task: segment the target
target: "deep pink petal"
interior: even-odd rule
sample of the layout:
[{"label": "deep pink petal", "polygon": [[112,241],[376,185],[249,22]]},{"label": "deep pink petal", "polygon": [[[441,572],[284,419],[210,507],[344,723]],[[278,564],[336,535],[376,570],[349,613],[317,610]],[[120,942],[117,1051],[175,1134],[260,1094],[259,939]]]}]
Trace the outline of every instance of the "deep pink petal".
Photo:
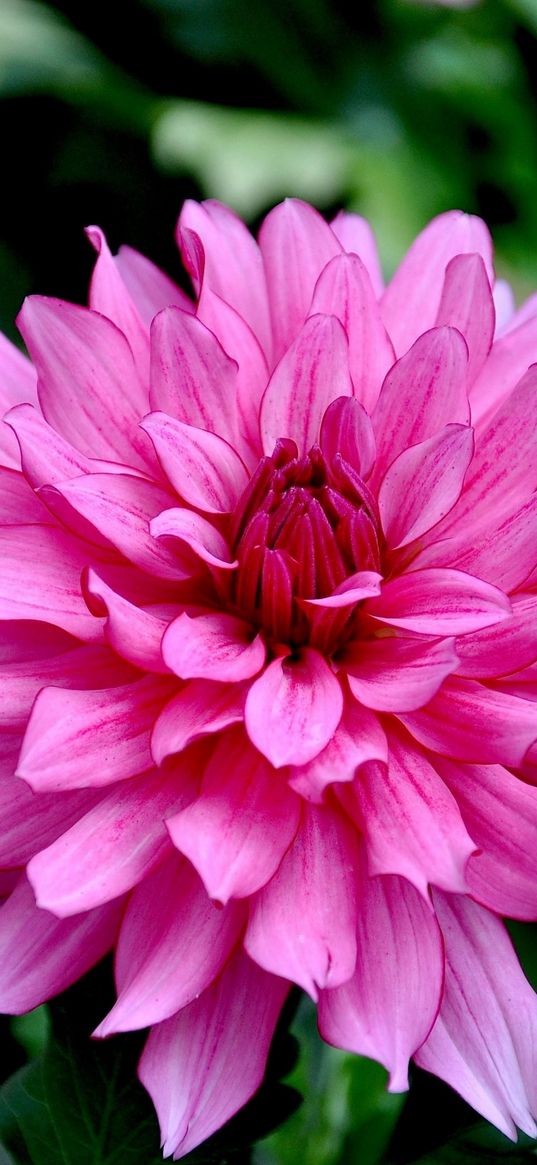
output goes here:
[{"label": "deep pink petal", "polygon": [[441,298],[446,268],[452,258],[458,255],[477,252],[482,256],[490,282],[492,283],[492,246],[489,232],[481,219],[456,211],[450,211],[432,220],[413,243],[387,287],[381,302],[383,318],[398,354],[405,352],[420,334],[435,323]]},{"label": "deep pink petal", "polygon": [[241,722],[244,717],[244,703],[248,683],[225,683],[202,678],[190,681],[166,704],[156,721],[151,740],[151,750],[156,763],[160,765],[166,757],[180,752],[194,740],[202,736],[213,734],[232,724]]},{"label": "deep pink petal", "polygon": [[361,571],[345,579],[335,590],[332,594],[316,599],[305,599],[300,601],[309,607],[316,607],[330,609],[344,608],[378,595],[381,593],[382,576],[374,571]]},{"label": "deep pink petal", "polygon": [[449,325],[458,329],[465,338],[469,351],[468,370],[469,384],[472,384],[484,365],[492,345],[495,327],[495,309],[488,275],[482,257],[478,254],[457,254],[447,265],[442,293],[436,320],[437,325]]},{"label": "deep pink petal", "polygon": [[276,774],[266,760],[249,745],[242,728],[236,728],[222,736],[205,771],[200,796],[192,805],[167,822],[174,845],[187,856],[198,871],[211,898],[226,903],[230,897],[246,897],[264,885],[276,870],[297,829],[300,811],[300,800],[280,774]]},{"label": "deep pink petal", "polygon": [[369,599],[364,609],[367,614],[390,625],[423,634],[436,635],[462,635],[508,620],[512,610],[510,602],[502,590],[459,570],[432,568],[407,573],[384,583],[379,597]]},{"label": "deep pink petal", "polygon": [[203,1141],[230,1118],[253,1094],[261,1083],[272,1036],[288,990],[288,984],[260,969],[240,951],[228,964],[215,984],[178,1014],[153,1028],[141,1059],[139,1069],[140,1079],[152,1097],[159,1118],[164,1155],[183,1156]]},{"label": "deep pink petal", "polygon": [[257,674],[263,666],[266,656],[266,647],[260,635],[254,636],[251,626],[233,615],[216,613],[198,616],[192,619],[184,612],[170,624],[162,643],[163,658],[170,669],[183,679],[202,678],[227,682],[241,681]]},{"label": "deep pink petal", "polygon": [[402,877],[368,877],[364,870],[357,886],[360,906],[357,916],[357,963],[354,975],[348,982],[333,990],[323,991],[319,1003],[319,1028],[324,1039],[338,1047],[380,1060],[390,1074],[389,1090],[395,1092],[408,1088],[408,1060],[428,1035],[439,1005],[442,987],[442,949],[440,933],[432,912],[417,891]]},{"label": "deep pink petal", "polygon": [[395,360],[394,350],[383,323],[368,273],[360,258],[356,255],[342,254],[332,259],[322,271],[316,285],[309,315],[317,313],[332,315],[339,319],[345,329],[349,344],[349,359],[355,396],[370,413],[373,409],[385,377]]},{"label": "deep pink petal", "polygon": [[459,673],[469,678],[490,679],[518,671],[537,659],[537,596],[532,594],[513,596],[511,617],[494,626],[460,638],[456,644],[456,650],[460,660]]},{"label": "deep pink petal", "polygon": [[370,419],[362,405],[353,397],[340,397],[329,405],[322,419],[320,438],[320,442],[324,455],[330,463],[334,463],[336,457],[339,453],[344,459],[359,475],[365,481],[371,473],[375,458],[375,440]]},{"label": "deep pink petal", "polygon": [[22,473],[16,470],[0,465],[0,526],[17,525],[22,521],[29,524],[36,524],[41,525],[50,521],[50,516],[40,499],[34,493]]},{"label": "deep pink petal", "polygon": [[378,501],[383,530],[389,546],[393,548],[403,547],[433,528],[452,508],[459,498],[474,449],[474,437],[472,428],[450,423],[432,437],[403,451],[390,466],[381,483]]},{"label": "deep pink petal", "polygon": [[386,377],[372,417],[377,446],[375,480],[380,481],[387,468],[403,450],[437,434],[438,430],[451,423],[468,424],[470,415],[466,389],[467,365],[467,350],[465,342],[459,332],[452,328],[433,328],[420,336],[407,354],[398,360]]},{"label": "deep pink petal", "polygon": [[319,438],[322,418],[330,403],[340,397],[351,397],[352,383],[350,378],[348,345],[343,327],[334,316],[315,315],[308,319],[294,342],[278,364],[270,380],[262,401],[260,423],[264,452],[271,454],[277,440],[283,437],[294,439],[301,453],[306,453]]},{"label": "deep pink petal", "polygon": [[513,948],[501,921],[466,897],[446,895],[436,890],[433,899],[445,942],[446,960],[445,990],[440,1012],[429,1037],[416,1056],[418,1064],[448,1082],[476,1109],[510,1138],[516,1140],[515,1124],[534,1137],[537,1131],[533,1117],[535,1110],[535,1049],[537,1045],[537,999],[520,969]]},{"label": "deep pink petal", "polygon": [[26,526],[8,526],[0,530],[0,620],[27,619],[54,624],[84,640],[102,640],[102,622],[90,614],[83,599],[80,584],[80,575],[87,562],[87,553],[62,531],[48,527]]},{"label": "deep pink petal", "polygon": [[445,756],[471,763],[493,764],[498,763],[516,767],[520,765],[529,747],[537,738],[537,708],[534,704],[489,688],[475,681],[452,677],[425,708],[401,718],[417,740],[426,747]]},{"label": "deep pink petal", "polygon": [[376,241],[372,228],[367,220],[358,214],[340,210],[330,224],[332,230],[345,252],[358,255],[367,268],[376,297],[380,297],[384,288],[384,284]]},{"label": "deep pink petal", "polygon": [[380,711],[397,712],[410,711],[423,706],[435,695],[447,676],[457,669],[458,661],[453,645],[453,639],[422,641],[412,638],[392,638],[358,641],[346,652],[342,660],[342,666],[347,673],[351,690],[354,696],[367,707]]},{"label": "deep pink petal", "polygon": [[217,435],[174,419],[161,412],[151,413],[141,422],[141,426],[151,438],[161,465],[169,480],[182,498],[191,505],[206,512],[223,513],[232,511],[248,482],[248,474],[243,462],[230,444]]},{"label": "deep pink petal", "polygon": [[247,696],[245,708],[245,721],[248,734],[253,743],[276,768],[289,764],[300,765],[313,760],[330,741],[339,723],[343,707],[343,695],[339,682],[322,656],[315,649],[303,648],[295,658],[278,658],[272,661],[259,679],[255,680]]},{"label": "deep pink petal", "polygon": [[340,812],[330,806],[303,805],[301,822],[295,838],[275,874],[251,902],[249,920],[245,938],[245,948],[252,958],[267,970],[298,983],[316,1000],[320,989],[337,986],[352,977],[356,961],[356,919],[360,906],[357,896],[357,840],[355,830]]},{"label": "deep pink petal", "polygon": [[21,1014],[34,1008],[46,1000],[64,990],[84,974],[108,952],[114,943],[121,913],[122,903],[113,903],[68,919],[58,919],[48,912],[37,908],[32,888],[23,876],[10,897],[0,911],[0,1009],[6,1014]]},{"label": "deep pink petal", "polygon": [[43,689],[35,701],[22,747],[18,772],[36,791],[101,786],[133,776],[152,767],[153,763],[149,747],[150,733],[155,719],[170,694],[170,681],[155,677],[148,677],[134,683],[102,691],[69,691],[52,687]]},{"label": "deep pink petal", "polygon": [[268,213],[260,229],[259,240],[266,272],[274,346],[274,359],[279,359],[289,346],[301,328],[308,313],[317,279],[329,260],[341,252],[342,248],[331,228],[312,207],[298,199],[288,199]]},{"label": "deep pink petal", "polygon": [[209,899],[201,880],[189,862],[173,852],[163,863],[138,886],[130,897],[121,926],[117,947],[115,967],[118,1001],[93,1034],[102,1037],[159,1023],[198,998],[220,972],[238,941],[244,925],[244,905],[233,901],[222,909]]}]

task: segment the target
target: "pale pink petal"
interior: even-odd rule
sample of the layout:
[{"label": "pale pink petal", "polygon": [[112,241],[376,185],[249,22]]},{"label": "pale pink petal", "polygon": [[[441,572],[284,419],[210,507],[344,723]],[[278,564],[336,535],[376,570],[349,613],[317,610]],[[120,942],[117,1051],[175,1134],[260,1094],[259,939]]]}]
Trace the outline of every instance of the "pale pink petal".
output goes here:
[{"label": "pale pink petal", "polygon": [[322,418],[330,403],[340,397],[352,397],[352,383],[350,377],[348,343],[342,326],[334,316],[316,315],[308,319],[296,339],[275,369],[262,400],[260,422],[264,453],[271,454],[278,439],[285,437],[295,440],[300,453],[306,453],[319,439]]},{"label": "pale pink petal", "polygon": [[373,230],[368,221],[358,214],[340,210],[330,224],[332,230],[345,252],[358,255],[367,268],[376,297],[380,297],[384,288],[384,284],[376,242]]},{"label": "pale pink petal", "polygon": [[153,467],[154,461],[150,442],[138,427],[138,421],[148,410],[148,397],[138,376],[129,344],[119,329],[105,317],[89,309],[61,301],[33,295],[25,301],[18,319],[19,326],[38,372],[39,382],[39,398],[46,420],[68,441],[88,456],[104,458],[143,468]]},{"label": "pale pink petal", "polygon": [[489,679],[515,672],[537,660],[537,595],[529,594],[512,597],[512,617],[494,626],[460,638],[456,644],[456,650],[460,660],[459,673],[469,678]]},{"label": "pale pink petal", "polygon": [[224,513],[232,511],[249,480],[247,471],[242,460],[229,443],[217,435],[174,419],[161,412],[150,413],[140,424],[151,438],[161,465],[169,480],[180,496],[191,505],[206,512],[215,513]]},{"label": "pale pink petal", "polygon": [[28,866],[28,877],[33,888],[38,906],[63,917],[89,910],[121,895],[143,880],[172,848],[164,821],[193,799],[198,783],[188,774],[172,772],[160,773],[154,770],[113,788],[89,811],[47,848],[37,853]]},{"label": "pale pink petal", "polygon": [[173,852],[131,895],[121,926],[116,953],[115,970],[118,1000],[94,1034],[103,1037],[120,1031],[133,1030],[161,1022],[199,997],[220,972],[237,943],[244,925],[244,906],[234,901],[222,909],[209,899],[201,880],[188,861]]},{"label": "pale pink petal", "polygon": [[263,348],[270,354],[272,345],[265,274],[259,247],[244,224],[229,208],[214,200],[197,203],[191,200],[185,200],[178,223],[178,239],[184,263],[192,277],[195,290],[198,297],[202,287],[208,286],[243,317],[259,340]]},{"label": "pale pink petal", "polygon": [[369,599],[364,608],[364,613],[387,624],[423,634],[435,635],[461,635],[494,625],[508,619],[512,611],[510,601],[502,590],[462,571],[450,569],[432,568],[407,573],[383,583],[380,595]]},{"label": "pale pink petal", "polygon": [[322,656],[314,649],[304,648],[293,658],[278,658],[271,662],[260,678],[254,681],[246,699],[245,722],[250,739],[276,768],[289,764],[302,765],[314,759],[330,741],[339,723],[343,707],[343,696],[340,683]]},{"label": "pale pink petal", "polygon": [[99,227],[91,226],[86,228],[85,233],[97,254],[97,258],[90,283],[89,298],[89,306],[116,324],[128,341],[139,374],[143,383],[149,384],[149,334],[147,326],[142,323],[137,307],[132,299],[113,256],[110,251],[105,235]]},{"label": "pale pink petal", "polygon": [[511,286],[506,280],[500,279],[496,279],[493,291],[493,298],[495,310],[496,322],[496,336],[501,335],[507,330],[515,314],[516,308],[513,290]]},{"label": "pale pink petal", "polygon": [[372,417],[377,446],[375,480],[380,481],[387,468],[403,450],[433,436],[446,425],[453,422],[467,425],[469,420],[469,408],[466,390],[467,364],[467,350],[465,342],[459,332],[452,328],[433,328],[420,336],[408,353],[398,360],[386,377]]},{"label": "pale pink petal", "polygon": [[217,981],[185,1009],[152,1029],[139,1065],[139,1076],[152,1098],[159,1118],[164,1155],[184,1156],[228,1120],[254,1093],[261,1084],[273,1033],[288,990],[288,984],[258,968],[240,951],[228,964]]},{"label": "pale pink petal", "polygon": [[322,270],[331,259],[343,250],[335,234],[314,208],[298,199],[288,199],[268,213],[260,229],[259,240],[267,277],[275,360],[280,358],[301,328],[309,310],[316,282]]},{"label": "pale pink petal", "polygon": [[34,1008],[65,989],[85,973],[104,956],[113,945],[121,913],[122,902],[108,904],[95,910],[67,919],[58,919],[48,912],[37,908],[32,889],[23,876],[12,894],[0,911],[0,1010],[8,1014],[21,1014]]},{"label": "pale pink petal", "polygon": [[148,677],[134,683],[102,691],[68,691],[52,687],[43,689],[35,701],[23,744],[17,772],[35,791],[100,786],[131,777],[152,767],[153,763],[149,745],[151,728],[158,713],[170,694],[170,681],[155,677]]},{"label": "pale pink petal", "polygon": [[383,318],[398,354],[405,352],[420,334],[433,325],[436,319],[442,293],[446,268],[452,258],[459,255],[476,252],[482,255],[489,280],[493,282],[492,259],[492,245],[488,229],[479,218],[456,211],[449,211],[432,220],[413,243],[387,287],[381,302]]},{"label": "pale pink petal", "polygon": [[160,542],[150,531],[151,520],[167,509],[174,500],[174,496],[150,481],[126,474],[105,474],[94,473],[60,483],[53,487],[83,519],[91,523],[99,533],[103,535],[127,558],[142,570],[163,579],[182,579],[190,574],[180,550],[176,553]]},{"label": "pale pink petal", "polygon": [[166,757],[182,751],[190,743],[200,737],[213,734],[232,724],[242,722],[244,715],[244,703],[248,684],[234,683],[229,684],[203,678],[190,681],[164,707],[155,724],[151,740],[151,749],[156,764],[161,764]]},{"label": "pale pink petal", "polygon": [[323,416],[320,433],[320,443],[324,455],[330,463],[334,463],[336,457],[339,453],[365,482],[370,474],[375,460],[375,440],[370,419],[362,405],[353,397],[340,397],[331,403]]},{"label": "pale pink petal", "polygon": [[370,875],[395,874],[407,878],[427,900],[429,883],[457,892],[466,892],[465,868],[469,857],[477,848],[475,841],[468,833],[455,799],[422,753],[404,736],[391,732],[389,736],[389,759],[387,764],[372,762],[363,765],[353,784],[340,791],[343,803],[366,838],[368,868]]},{"label": "pale pink petal", "polygon": [[231,682],[247,679],[257,674],[264,664],[267,649],[260,634],[254,637],[251,625],[232,615],[219,613],[203,615],[191,618],[185,612],[171,623],[164,636],[162,646],[163,658],[170,669],[183,679],[203,678]]},{"label": "pale pink petal", "polygon": [[309,314],[321,313],[334,316],[339,319],[345,329],[349,344],[349,359],[355,396],[370,413],[377,400],[385,376],[395,361],[395,353],[381,318],[379,309],[367,270],[358,255],[342,254],[332,259],[322,271],[316,285]]},{"label": "pale pink petal", "polygon": [[26,619],[55,624],[83,640],[102,640],[102,622],[90,614],[81,595],[80,575],[87,562],[87,552],[61,531],[48,527],[24,526],[8,526],[0,530],[0,620]]},{"label": "pale pink petal", "polygon": [[269,763],[248,744],[241,727],[223,734],[205,771],[199,798],[189,807],[167,822],[173,842],[190,860],[202,878],[210,897],[224,903],[231,897],[246,897],[265,884],[273,875],[296,832],[300,811],[300,799],[288,786],[283,776],[275,773]]},{"label": "pale pink petal", "polygon": [[163,635],[171,619],[161,617],[159,610],[143,609],[134,605],[110,587],[94,570],[90,568],[83,581],[84,594],[89,608],[94,615],[106,618],[104,633],[106,640],[118,655],[142,670],[164,674],[169,670],[162,657],[161,644]]},{"label": "pale pink petal", "polygon": [[458,662],[453,645],[453,639],[422,641],[412,638],[381,638],[355,642],[342,657],[342,665],[348,676],[350,688],[355,698],[368,707],[380,711],[397,712],[410,711],[423,706],[435,695],[447,676],[456,670]]},{"label": "pale pink petal", "polygon": [[347,695],[341,720],[332,738],[323,751],[306,765],[291,767],[289,785],[309,801],[322,802],[327,786],[335,782],[348,782],[353,780],[357,767],[369,760],[387,761],[387,743],[384,731],[377,716],[368,709],[358,704],[351,696]]},{"label": "pale pink petal", "polygon": [[534,1118],[535,1049],[537,1045],[537,999],[521,970],[509,939],[501,921],[466,897],[446,895],[437,890],[434,894],[435,907],[444,938],[446,958],[445,988],[440,1012],[429,1037],[416,1056],[418,1064],[448,1082],[476,1109],[510,1138],[516,1140],[515,1124],[532,1137],[537,1133]]},{"label": "pale pink petal", "polygon": [[537,788],[527,784],[499,765],[468,765],[435,758],[435,767],[456,798],[463,818],[480,852],[471,858],[466,869],[467,884],[472,897],[497,913],[526,920],[537,920]]},{"label": "pale pink petal", "polygon": [[144,255],[127,245],[122,245],[115,257],[115,263],[144,323],[149,327],[156,314],[167,306],[177,306],[188,312],[193,312],[194,306],[185,293],[158,267]]},{"label": "pale pink petal", "polygon": [[537,738],[537,708],[534,704],[489,688],[475,681],[451,677],[426,708],[401,718],[414,737],[426,747],[445,756],[471,763],[500,763],[516,767],[520,765],[529,747]]},{"label": "pale pink petal", "polygon": [[162,411],[180,421],[220,435],[233,444],[236,434],[235,410],[237,365],[226,354],[215,336],[200,320],[184,311],[171,307],[158,314],[151,327],[151,374],[150,403],[153,410]]},{"label": "pale pink petal", "polygon": [[356,889],[357,844],[355,831],[338,811],[330,807],[303,804],[301,823],[294,841],[273,877],[252,900],[244,947],[252,958],[267,970],[298,983],[316,1000],[319,990],[345,982],[353,973],[356,960],[356,918],[358,907]]},{"label": "pale pink petal", "polygon": [[1,419],[9,409],[23,402],[28,402],[37,406],[37,375],[32,363],[0,332],[0,464],[16,469],[20,468],[20,459],[16,441],[3,423]]},{"label": "pale pink petal", "polygon": [[[232,415],[233,424],[237,431],[237,439],[228,438],[246,460],[249,456],[254,467],[261,452],[259,425],[259,408],[269,375],[268,363],[256,336],[240,314],[220,297],[204,285],[198,308],[198,318],[216,337],[224,350],[237,366],[236,383],[232,396],[228,393],[225,409]],[[232,411],[229,404],[230,396],[236,403]],[[219,429],[220,436],[227,436],[223,429]]]},{"label": "pale pink petal", "polygon": [[[150,521],[150,532],[152,539],[164,539],[163,547],[167,547],[170,542],[176,551],[175,561],[180,561],[183,554],[187,554],[183,547],[191,550],[189,575],[195,573],[196,558],[217,570],[231,570],[236,568],[237,562],[231,560],[228,544],[222,534],[207,519],[188,509],[175,508],[165,509]],[[176,577],[186,577],[186,573]],[[189,558],[185,558],[185,567]],[[162,553],[167,553],[163,548]]]},{"label": "pale pink petal", "polygon": [[0,465],[0,526],[24,523],[35,524],[43,524],[50,520],[50,516],[40,500],[34,493],[23,475],[19,471]]},{"label": "pale pink petal", "polygon": [[465,338],[469,351],[468,368],[469,385],[473,382],[481,370],[492,346],[495,327],[495,309],[489,279],[482,257],[478,254],[457,254],[447,265],[440,303],[435,321],[437,325],[449,325],[458,329]]},{"label": "pale pink petal", "polygon": [[393,876],[368,878],[364,869],[357,887],[360,905],[357,915],[357,963],[355,973],[349,981],[336,989],[322,992],[319,1003],[319,1028],[324,1039],[338,1047],[379,1060],[389,1072],[389,1091],[398,1092],[408,1088],[408,1061],[428,1034],[438,1009],[442,988],[442,949],[440,932],[431,910],[418,893],[405,879]]},{"label": "pale pink petal", "polygon": [[428,439],[403,451],[390,466],[381,483],[378,500],[383,530],[390,548],[403,547],[435,526],[452,508],[459,498],[474,449],[474,436],[471,428],[451,423]]},{"label": "pale pink petal", "polygon": [[537,313],[533,313],[515,327],[515,320],[509,328],[494,344],[485,366],[471,388],[470,399],[473,424],[480,428],[489,422],[498,408],[506,402],[515,386],[530,366],[537,361]]},{"label": "pale pink petal", "polygon": [[0,725],[24,728],[36,696],[41,688],[53,684],[61,688],[89,689],[110,688],[138,678],[137,673],[105,646],[88,645],[61,652],[57,655],[17,662],[0,662]]}]

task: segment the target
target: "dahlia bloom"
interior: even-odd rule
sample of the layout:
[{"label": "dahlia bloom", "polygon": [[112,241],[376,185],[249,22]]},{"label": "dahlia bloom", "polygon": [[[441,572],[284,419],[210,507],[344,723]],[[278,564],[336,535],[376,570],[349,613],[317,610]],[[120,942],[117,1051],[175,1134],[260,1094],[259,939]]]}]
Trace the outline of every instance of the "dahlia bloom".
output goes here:
[{"label": "dahlia bloom", "polygon": [[193,302],[143,256],[125,247],[113,258],[99,229],[87,231],[97,253],[88,308],[37,296],[25,301],[19,326],[33,363],[3,340],[1,391],[7,412],[1,428],[2,808],[1,863],[5,902],[0,911],[0,1009],[19,1014],[60,991],[114,947],[117,1001],[94,1034],[151,1028],[138,1071],[158,1110],[164,1153],[181,1157],[227,1120],[259,1086],[278,1015],[292,982],[318,1001],[320,1032],[331,1044],[376,1058],[388,1069],[391,1090],[406,1089],[409,1058],[446,1080],[507,1136],[537,1132],[537,1004],[499,916],[537,919],[537,366],[537,303],[514,312],[507,287],[494,281],[490,236],[482,221],[455,211],[440,216],[421,233],[384,291],[371,229],[356,215],[340,214],[330,226],[306,203],[290,200],[267,215],[257,243],[233,213],[217,202],[184,205],[177,239],[196,294]]}]

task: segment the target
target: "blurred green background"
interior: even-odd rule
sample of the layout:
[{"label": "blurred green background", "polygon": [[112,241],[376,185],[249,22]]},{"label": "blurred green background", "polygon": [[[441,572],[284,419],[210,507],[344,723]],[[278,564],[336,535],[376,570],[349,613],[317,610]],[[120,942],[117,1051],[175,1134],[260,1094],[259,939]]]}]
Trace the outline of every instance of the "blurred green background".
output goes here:
[{"label": "blurred green background", "polygon": [[[490,0],[456,5],[395,0],[351,4],[326,0],[64,0],[48,5],[37,0],[0,0],[0,125],[3,159],[0,241],[0,327],[14,337],[13,319],[26,292],[41,292],[84,302],[93,256],[81,229],[91,222],[103,226],[114,249],[125,241],[150,255],[181,282],[172,231],[183,198],[212,196],[230,203],[254,228],[271,204],[288,194],[305,197],[329,215],[342,205],[368,216],[376,229],[387,274],[417,231],[436,213],[454,206],[481,214],[493,229],[499,272],[512,281],[518,300],[537,287],[537,0]],[[364,1060],[320,1047],[311,1006],[301,1003],[263,1102],[267,1129],[296,1104],[280,1077],[307,1097],[288,1123],[253,1149],[217,1147],[200,1160],[277,1165],[390,1165],[534,1160],[535,1148],[527,1140],[515,1147],[486,1127],[448,1088],[417,1072],[409,1099],[386,1095],[384,1070]],[[0,1165],[47,1165],[59,1159],[45,1138],[28,1150],[28,1131],[12,1131],[18,1086],[27,1127],[43,1118],[43,1078],[53,1079],[53,1052],[46,1050],[49,1013],[43,1011],[3,1029],[11,1072],[21,1063],[19,1082],[0,1093],[0,1136],[11,1148],[0,1147]],[[75,1148],[73,1165],[126,1164],[119,1133],[110,1157]],[[533,928],[518,928],[517,939],[537,983],[537,947]],[[91,1071],[107,1084],[107,1055],[93,1044]],[[81,1054],[70,1062],[70,1074],[90,1071]],[[128,1156],[133,1165],[153,1165],[160,1155],[150,1156]],[[61,1160],[72,1165],[67,1135]],[[302,1053],[292,1069],[294,1039]],[[28,1073],[34,1073],[34,1111]]]}]

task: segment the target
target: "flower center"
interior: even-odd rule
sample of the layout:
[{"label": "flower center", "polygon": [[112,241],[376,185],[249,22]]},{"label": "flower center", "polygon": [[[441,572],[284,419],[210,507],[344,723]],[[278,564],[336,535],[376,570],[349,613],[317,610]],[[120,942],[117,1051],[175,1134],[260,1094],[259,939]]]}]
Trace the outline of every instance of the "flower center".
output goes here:
[{"label": "flower center", "polygon": [[322,598],[332,593],[346,578],[360,570],[378,570],[380,561],[376,504],[367,486],[338,453],[329,462],[318,445],[314,445],[306,456],[299,458],[295,441],[283,438],[277,442],[273,454],[261,460],[238,504],[234,519],[235,554],[239,564],[235,579],[234,604],[247,618],[264,630],[268,638],[276,643],[298,646],[308,643],[325,651],[333,651],[348,634],[356,612],[310,606],[302,600]]}]

